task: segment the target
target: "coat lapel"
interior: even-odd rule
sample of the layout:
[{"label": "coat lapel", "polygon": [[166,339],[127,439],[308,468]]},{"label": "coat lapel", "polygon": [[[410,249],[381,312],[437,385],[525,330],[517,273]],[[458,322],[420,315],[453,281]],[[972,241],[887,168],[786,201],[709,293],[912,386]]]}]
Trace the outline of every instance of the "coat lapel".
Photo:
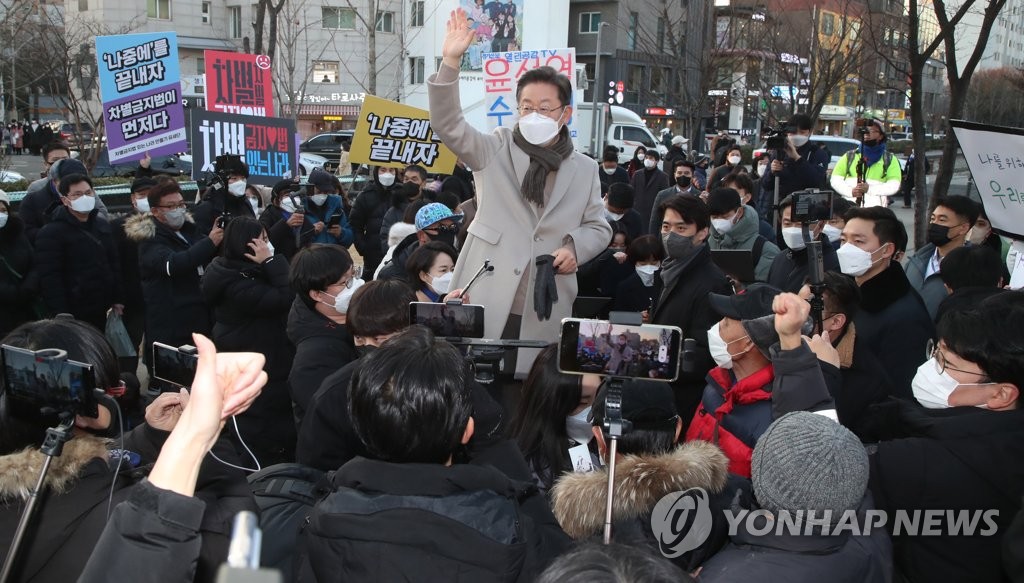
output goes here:
[{"label": "coat lapel", "polygon": [[572,154],[566,159],[562,163],[556,174],[552,192],[550,199],[543,212],[542,219],[557,206],[560,201],[567,193],[573,184],[578,166]]}]

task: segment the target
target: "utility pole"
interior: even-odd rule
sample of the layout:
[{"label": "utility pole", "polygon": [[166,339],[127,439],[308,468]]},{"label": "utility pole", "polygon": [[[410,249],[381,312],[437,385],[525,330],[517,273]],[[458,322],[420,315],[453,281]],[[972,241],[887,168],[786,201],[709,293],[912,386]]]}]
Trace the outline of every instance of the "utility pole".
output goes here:
[{"label": "utility pole", "polygon": [[591,152],[596,159],[598,156],[598,149],[601,135],[598,131],[598,108],[603,106],[598,103],[598,99],[602,90],[600,71],[601,69],[601,45],[602,31],[605,26],[609,26],[607,22],[601,21],[597,33],[595,57],[595,70],[592,97]]}]

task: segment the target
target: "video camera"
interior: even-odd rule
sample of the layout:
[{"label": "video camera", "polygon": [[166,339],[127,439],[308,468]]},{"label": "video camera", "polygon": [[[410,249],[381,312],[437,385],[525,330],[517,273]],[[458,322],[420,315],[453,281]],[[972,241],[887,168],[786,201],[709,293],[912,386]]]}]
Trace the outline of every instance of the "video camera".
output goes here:
[{"label": "video camera", "polygon": [[774,128],[769,127],[766,132],[766,139],[765,149],[775,151],[778,159],[783,156],[779,153],[787,148],[788,144],[787,138],[788,134],[792,132],[792,128],[788,126],[779,126]]},{"label": "video camera", "polygon": [[67,359],[67,353],[59,349],[48,349],[33,351],[3,344],[2,349],[5,390],[12,413],[19,418],[36,418],[53,416],[64,418],[76,415],[93,418],[98,417],[98,401],[94,391],[96,384],[92,365]]}]

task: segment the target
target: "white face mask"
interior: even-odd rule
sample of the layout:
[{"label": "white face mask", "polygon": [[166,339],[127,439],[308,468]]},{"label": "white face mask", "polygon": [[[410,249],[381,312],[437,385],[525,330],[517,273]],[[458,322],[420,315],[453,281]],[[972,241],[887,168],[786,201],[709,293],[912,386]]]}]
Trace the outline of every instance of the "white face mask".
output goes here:
[{"label": "white face mask", "polygon": [[559,116],[559,121],[554,120],[547,116],[534,112],[520,118],[518,123],[519,131],[528,142],[534,145],[541,145],[546,143],[556,136],[560,128],[559,123],[562,115]]},{"label": "white face mask", "polygon": [[395,182],[396,175],[392,173],[378,173],[378,179],[381,184],[386,187],[392,186]]},{"label": "white face mask", "polygon": [[636,160],[640,161],[644,161],[645,157],[646,157],[644,153],[637,153],[636,156]]},{"label": "white face mask", "polygon": [[592,407],[588,406],[576,414],[566,416],[566,432],[569,438],[579,444],[587,444],[593,438],[592,425],[587,419],[590,414]]},{"label": "white face mask", "polygon": [[794,251],[798,251],[805,248],[806,244],[803,238],[801,227],[788,227],[782,229],[781,233],[784,242],[788,248]]},{"label": "white face mask", "polygon": [[733,366],[733,359],[749,351],[754,346],[752,346],[741,352],[734,355],[729,352],[728,348],[729,344],[748,338],[748,335],[736,339],[728,343],[725,342],[720,333],[720,322],[717,322],[708,332],[709,351],[718,366],[724,369],[731,369]]},{"label": "white face mask", "polygon": [[616,168],[612,167],[614,168],[603,167],[603,171],[608,175],[612,175],[616,172]]},{"label": "white face mask", "polygon": [[644,163],[645,168],[650,169],[652,169],[656,167],[657,163],[655,160],[651,159],[646,159],[645,158]]},{"label": "white face mask", "polygon": [[741,156],[729,156],[727,160],[728,160],[729,164],[734,165],[732,166],[738,165],[741,161]]},{"label": "white face mask", "polygon": [[637,274],[645,287],[652,287],[654,282],[654,276],[659,267],[656,265],[637,265],[635,268]]},{"label": "white face mask", "polygon": [[[982,386],[995,385],[999,383],[960,383],[946,371],[939,373],[936,360],[933,356],[919,367],[912,382],[912,389],[915,399],[923,406],[927,408],[938,409],[950,408],[949,399],[953,392],[961,385],[970,386]],[[978,407],[986,408],[984,404],[979,404]]]},{"label": "white face mask", "polygon": [[720,234],[724,235],[730,232],[736,224],[737,211],[732,218],[711,219],[711,223],[715,230]]},{"label": "white face mask", "polygon": [[432,277],[431,280],[430,287],[437,293],[441,295],[447,294],[450,289],[453,277],[453,272],[448,272],[439,277]]},{"label": "white face mask", "polygon": [[789,136],[790,143],[796,148],[800,148],[808,142],[809,138],[808,136],[801,135],[797,134],[793,134]]},{"label": "white face mask", "polygon": [[[356,278],[352,280],[352,285],[343,289],[337,296],[333,296],[334,301],[333,304],[327,304],[327,302],[320,302],[327,305],[331,305],[335,311],[341,314],[346,314],[351,299],[356,290],[366,283],[361,279]],[[324,295],[331,296],[324,291]]]},{"label": "white face mask", "polygon": [[313,203],[317,206],[322,206],[326,201],[329,195],[323,194],[314,194],[311,198]]},{"label": "white face mask", "polygon": [[840,240],[842,232],[842,230],[830,224],[825,224],[823,228],[823,232],[826,236],[830,242],[834,243]]},{"label": "white face mask", "polygon": [[70,203],[70,208],[74,211],[80,213],[90,213],[96,207],[96,197],[94,196],[83,195]]},{"label": "white face mask", "polygon": [[759,176],[765,174],[767,168],[767,164],[758,164],[757,168],[757,172]]},{"label": "white face mask", "polygon": [[618,221],[622,219],[624,215],[623,213],[613,213],[609,210],[605,209],[604,213],[607,220],[612,221]]},{"label": "white face mask", "polygon": [[150,212],[150,207],[149,203],[148,198],[144,198],[140,199],[134,199],[134,203],[135,207],[138,212],[143,213]]},{"label": "white face mask", "polygon": [[239,180],[229,184],[228,189],[229,193],[236,197],[240,197],[245,195],[246,186],[246,182],[243,180]]},{"label": "white face mask", "polygon": [[275,248],[273,244],[268,240],[266,243],[269,252],[271,256],[275,255]]},{"label": "white face mask", "polygon": [[980,245],[986,240],[991,233],[991,229],[980,229],[975,226],[969,231],[968,240],[975,245]]},{"label": "white face mask", "polygon": [[863,276],[875,263],[872,259],[873,252],[866,251],[850,243],[846,243],[839,248],[837,255],[842,273],[855,277]]},{"label": "white face mask", "polygon": [[289,213],[295,213],[296,209],[293,199],[289,196],[286,196],[281,199],[280,204],[281,209]]},{"label": "white face mask", "polygon": [[259,204],[259,203],[258,199],[254,198],[249,198],[248,201],[254,212],[254,213],[258,214]]},{"label": "white face mask", "polygon": [[0,229],[4,228],[8,222],[9,214],[5,212],[6,213],[0,213]]}]

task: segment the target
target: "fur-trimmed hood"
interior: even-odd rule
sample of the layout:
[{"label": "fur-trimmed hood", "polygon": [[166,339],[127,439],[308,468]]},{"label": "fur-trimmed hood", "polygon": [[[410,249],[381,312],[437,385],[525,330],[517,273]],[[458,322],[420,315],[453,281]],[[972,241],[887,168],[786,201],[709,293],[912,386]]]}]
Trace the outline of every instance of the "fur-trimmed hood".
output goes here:
[{"label": "fur-trimmed hood", "polygon": [[[721,491],[727,480],[728,459],[716,445],[701,440],[682,444],[672,451],[658,456],[624,455],[616,464],[616,481],[613,508],[613,521],[631,520],[650,512],[661,498],[669,493],[694,487],[700,487],[712,493]],[[552,490],[553,512],[563,530],[574,539],[586,538],[598,532],[603,526],[608,475],[606,469],[583,473],[569,473],[560,478]]]},{"label": "fur-trimmed hood", "polygon": [[[109,460],[108,440],[90,435],[76,437],[66,443],[60,456],[53,459],[46,477],[46,486],[59,495],[69,490],[85,466],[95,458]],[[31,447],[23,450],[0,457],[0,500],[27,499],[31,490],[35,487],[45,456],[37,447]]]},{"label": "fur-trimmed hood", "polygon": [[[125,222],[124,229],[127,238],[136,243],[152,239],[156,237],[158,229],[157,221],[150,211],[145,213],[138,213],[130,217]],[[194,220],[190,213],[186,213],[186,223],[194,223]]]},{"label": "fur-trimmed hood", "polygon": [[397,222],[390,228],[388,236],[388,247],[395,247],[410,235],[415,233],[416,231],[415,225],[402,222]]}]

